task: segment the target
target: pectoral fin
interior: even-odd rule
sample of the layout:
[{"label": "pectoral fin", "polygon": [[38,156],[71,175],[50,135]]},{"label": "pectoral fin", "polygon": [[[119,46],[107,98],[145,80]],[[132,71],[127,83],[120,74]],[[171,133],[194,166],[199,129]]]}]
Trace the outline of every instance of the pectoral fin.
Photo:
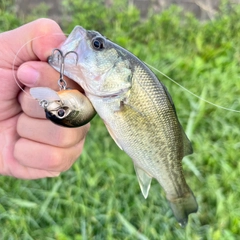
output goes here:
[{"label": "pectoral fin", "polygon": [[107,129],[110,135],[115,142],[122,151],[123,149],[120,144],[118,140],[112,130],[106,123],[107,122],[104,122]]},{"label": "pectoral fin", "polygon": [[150,176],[143,170],[134,164],[134,166],[140,187],[142,193],[145,199],[149,196],[148,195],[151,184],[152,177]]}]

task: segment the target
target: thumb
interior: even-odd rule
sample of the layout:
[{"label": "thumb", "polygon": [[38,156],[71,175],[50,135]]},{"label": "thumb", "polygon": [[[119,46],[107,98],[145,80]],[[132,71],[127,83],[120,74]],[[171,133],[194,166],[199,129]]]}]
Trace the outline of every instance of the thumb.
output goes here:
[{"label": "thumb", "polygon": [[62,31],[59,26],[55,21],[48,19],[39,19],[24,25],[20,27],[10,31],[3,33],[0,37],[0,41],[4,43],[0,48],[0,52],[5,56],[7,56],[5,59],[6,68],[12,67],[13,61],[15,67],[19,67],[22,63],[27,61],[36,60],[46,61],[48,56],[51,55],[52,49],[60,45],[64,41],[65,37]]}]

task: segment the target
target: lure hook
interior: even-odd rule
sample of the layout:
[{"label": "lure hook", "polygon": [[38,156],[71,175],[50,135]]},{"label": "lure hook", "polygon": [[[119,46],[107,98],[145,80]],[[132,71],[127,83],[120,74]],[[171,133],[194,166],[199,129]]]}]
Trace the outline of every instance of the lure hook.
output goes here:
[{"label": "lure hook", "polygon": [[54,50],[53,48],[52,55],[56,54],[55,53],[56,50],[59,53],[58,58],[59,61],[59,54],[60,56],[60,61],[61,59],[60,68],[60,77],[58,81],[58,84],[60,88],[60,90],[66,90],[67,86],[67,83],[64,78],[64,71],[65,59],[67,56],[67,55],[71,54],[71,53],[76,55],[76,65],[78,61],[78,54],[74,51],[70,51],[64,54],[63,53],[60,49],[55,48]]}]

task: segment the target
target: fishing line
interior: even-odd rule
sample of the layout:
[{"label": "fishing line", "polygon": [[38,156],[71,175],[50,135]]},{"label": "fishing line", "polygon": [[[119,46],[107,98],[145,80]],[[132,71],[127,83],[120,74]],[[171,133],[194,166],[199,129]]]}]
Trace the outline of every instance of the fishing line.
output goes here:
[{"label": "fishing line", "polygon": [[28,44],[34,40],[42,37],[46,35],[42,35],[37,37],[36,37],[32,39],[31,39],[21,46],[17,52],[14,58],[12,65],[12,71],[13,77],[17,85],[26,95],[32,99],[34,98],[22,88],[19,82],[16,77],[15,72],[15,64],[18,56],[21,50]]},{"label": "fishing line", "polygon": [[147,63],[144,63],[148,66],[162,75],[180,87],[185,91],[197,98],[203,101],[220,109],[221,109],[233,112],[240,113],[240,110],[236,110],[222,106],[214,103],[205,99],[198,95],[194,93],[177,82],[162,72],[156,68]]},{"label": "fishing line", "polygon": [[[185,91],[197,98],[207,103],[220,109],[233,112],[240,113],[240,110],[236,110],[219,105],[212,102],[206,99],[205,99],[198,95],[194,93],[177,82],[159,70],[151,65],[145,62],[145,64],[168,79],[174,83]],[[12,68],[13,77],[18,87],[27,95],[32,99],[34,98],[22,88],[15,75],[15,64],[18,56],[21,50],[28,44],[33,41],[42,37],[47,36],[45,35],[40,35],[42,36],[38,36],[28,41],[20,47],[15,56],[13,61]],[[54,35],[60,35],[60,33],[54,33],[56,34],[51,34]],[[65,34],[66,36],[70,34]]]},{"label": "fishing line", "polygon": [[[23,94],[26,94],[29,98],[34,99],[30,94],[26,92],[20,84],[17,78],[16,79],[15,68],[15,64],[17,60],[17,58],[22,49],[28,44],[35,40],[45,36],[47,35],[41,35],[31,39],[22,45],[17,52],[14,58],[12,65],[12,72],[14,80],[19,88],[25,93]],[[63,35],[60,33],[52,33],[52,35]],[[67,35],[69,34],[64,34]]]}]

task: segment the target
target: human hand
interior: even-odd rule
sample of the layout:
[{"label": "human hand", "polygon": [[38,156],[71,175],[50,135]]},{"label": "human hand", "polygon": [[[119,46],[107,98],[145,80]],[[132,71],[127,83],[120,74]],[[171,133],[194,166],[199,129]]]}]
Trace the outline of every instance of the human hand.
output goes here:
[{"label": "human hand", "polygon": [[[89,124],[82,127],[73,129],[63,128],[55,125],[45,118],[44,110],[39,106],[38,102],[22,91],[17,84],[15,79],[16,75],[27,93],[30,87],[45,86],[57,90],[57,81],[59,78],[59,74],[47,64],[47,57],[51,55],[52,50],[66,39],[60,28],[54,21],[47,19],[39,19],[14,30],[0,34],[0,174],[13,176],[17,178],[32,179],[57,176],[63,171],[68,170],[81,153],[83,147],[85,136],[89,128]],[[74,88],[79,88],[78,84],[68,80],[68,86]]]}]

